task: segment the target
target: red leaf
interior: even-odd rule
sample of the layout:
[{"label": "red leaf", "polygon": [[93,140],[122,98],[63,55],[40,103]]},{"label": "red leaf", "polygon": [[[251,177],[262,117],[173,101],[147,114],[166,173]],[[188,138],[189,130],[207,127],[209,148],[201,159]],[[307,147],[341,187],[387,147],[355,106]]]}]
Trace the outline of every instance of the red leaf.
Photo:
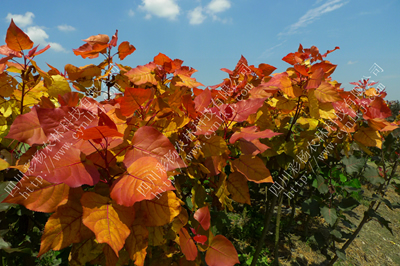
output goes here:
[{"label": "red leaf", "polygon": [[30,39],[27,34],[24,33],[21,29],[16,26],[13,20],[11,18],[11,22],[7,31],[6,39],[5,41],[8,47],[9,48],[13,50],[18,52],[24,50],[30,49],[33,47],[33,43]]},{"label": "red leaf", "polygon": [[182,228],[179,233],[179,243],[181,247],[181,249],[185,256],[188,261],[194,261],[196,258],[198,254],[198,251],[196,246],[193,240],[190,236],[188,232],[185,228]]},{"label": "red leaf", "polygon": [[12,59],[12,57],[17,57],[21,58],[22,56],[22,52],[18,51],[15,51],[11,49],[6,45],[2,45],[1,47],[0,45],[0,54],[5,55],[8,57],[9,55]]},{"label": "red leaf", "polygon": [[196,211],[194,215],[194,218],[200,223],[204,230],[208,230],[210,226],[210,214],[208,206],[204,206]]},{"label": "red leaf", "polygon": [[109,44],[114,47],[116,47],[118,39],[118,30],[116,30],[116,32],[112,37],[112,39]]},{"label": "red leaf", "polygon": [[79,138],[86,140],[95,139],[102,139],[108,137],[121,137],[125,136],[121,133],[120,133],[115,129],[113,129],[107,126],[98,126],[94,127],[82,130],[82,134],[79,134]]},{"label": "red leaf", "polygon": [[142,157],[129,166],[127,170],[127,174],[118,179],[111,188],[111,192],[110,196],[119,204],[129,207],[134,205],[134,203],[147,199],[150,200],[154,199],[159,194],[166,191],[174,190],[174,189],[164,169],[156,166],[159,162],[154,158],[148,157]]},{"label": "red leaf", "polygon": [[204,108],[207,108],[211,101],[211,93],[209,89],[207,87],[202,93],[195,98],[194,102],[195,106],[195,110],[198,112],[200,112],[204,110]]},{"label": "red leaf", "polygon": [[158,55],[154,57],[154,63],[161,66],[164,66],[165,63],[171,63],[172,61],[169,57],[164,54],[160,53]]},{"label": "red leaf", "polygon": [[155,78],[154,70],[157,66],[155,63],[151,62],[151,63],[141,66],[139,66],[130,70],[126,73],[124,74],[136,85],[141,85],[147,83],[147,82],[153,84],[153,85],[157,85],[157,81]]},{"label": "red leaf", "polygon": [[99,124],[97,125],[102,126],[106,126],[117,131],[118,131],[116,124],[110,118],[110,117],[99,108],[98,107]]},{"label": "red leaf", "polygon": [[174,146],[168,138],[154,128],[149,126],[143,126],[137,130],[133,137],[132,142],[133,149],[127,151],[124,161],[125,166],[128,167],[135,161],[142,157],[150,156],[156,158],[161,164],[165,166],[167,172],[177,168],[181,168],[186,167],[185,163],[181,159]]},{"label": "red leaf", "polygon": [[305,89],[310,89],[317,88],[319,87],[321,83],[325,73],[323,69],[324,68],[318,68],[311,74],[311,78],[307,83],[307,85]]},{"label": "red leaf", "polygon": [[212,266],[232,266],[239,262],[238,255],[232,243],[228,239],[221,235],[218,235],[213,238],[211,242],[210,247],[207,252],[205,258],[207,265]]},{"label": "red leaf", "polygon": [[37,56],[37,55],[41,54],[47,50],[51,47],[49,43],[47,46],[40,50],[34,53],[33,56]]},{"label": "red leaf", "polygon": [[47,151],[47,157],[45,157],[41,163],[31,161],[30,169],[33,172],[29,175],[36,176],[41,175],[46,180],[52,183],[57,184],[64,183],[71,187],[78,187],[84,185],[84,184],[92,186],[99,182],[100,175],[95,166],[91,162],[81,158],[81,151],[75,147],[70,143],[57,142],[51,146],[51,151]]},{"label": "red leaf", "polygon": [[250,126],[252,127],[242,128],[240,132],[236,132],[231,136],[230,141],[231,144],[235,143],[238,139],[243,138],[248,141],[252,141],[256,139],[265,138],[270,138],[283,133],[276,133],[269,129],[263,130],[265,131],[255,132],[259,129],[258,128],[257,126]]},{"label": "red leaf", "polygon": [[132,115],[134,112],[140,108],[142,104],[149,100],[152,94],[152,90],[148,89],[136,88],[127,88],[124,93],[124,97],[121,97],[116,100],[120,105],[121,110],[121,114],[127,117]]},{"label": "red leaf", "polygon": [[269,76],[275,69],[276,71],[276,68],[270,65],[262,63],[263,64],[260,64],[258,68],[261,70],[262,70],[262,72],[264,76]]},{"label": "red leaf", "polygon": [[136,49],[136,48],[127,41],[124,41],[119,45],[118,50],[119,59],[122,60],[127,56],[133,53]]},{"label": "red leaf", "polygon": [[61,106],[65,106],[74,107],[78,105],[80,99],[79,96],[82,95],[77,92],[68,92],[63,95],[64,96],[58,95],[58,100],[61,105]]},{"label": "red leaf", "polygon": [[232,72],[231,70],[224,68],[219,69],[231,75],[233,74],[233,70]]},{"label": "red leaf", "polygon": [[31,146],[34,144],[41,144],[47,141],[47,137],[43,128],[39,120],[37,112],[38,107],[33,107],[30,112],[19,116],[15,119],[10,129],[6,138],[10,138],[15,139],[21,142],[25,142]]},{"label": "red leaf", "polygon": [[196,241],[196,242],[201,244],[204,245],[204,244],[207,240],[208,239],[207,236],[201,235],[197,235],[192,238]]},{"label": "red leaf", "polygon": [[189,116],[193,119],[194,119],[198,116],[196,110],[194,109],[195,105],[195,104],[192,99],[190,95],[186,94],[182,96],[182,103],[185,108],[187,111],[187,116]]}]

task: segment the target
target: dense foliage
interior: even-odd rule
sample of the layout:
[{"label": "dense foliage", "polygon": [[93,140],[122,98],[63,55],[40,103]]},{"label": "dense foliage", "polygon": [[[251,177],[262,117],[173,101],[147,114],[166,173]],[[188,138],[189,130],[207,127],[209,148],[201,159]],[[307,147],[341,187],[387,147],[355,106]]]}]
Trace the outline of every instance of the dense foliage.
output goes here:
[{"label": "dense foliage", "polygon": [[[330,77],[337,66],[326,60],[328,54],[339,48],[321,54],[315,46],[288,54],[282,59],[291,65],[284,73],[271,74],[277,69],[269,64],[252,65],[242,56],[234,70],[222,69],[230,76],[221,83],[203,90],[196,88],[203,85],[191,76],[197,71],[183,64],[182,60],[172,59],[160,53],[148,64],[133,68],[116,63],[116,54],[121,61],[137,49],[127,41],[118,44],[118,31],[111,37],[101,34],[84,39],[85,44],[75,50],[73,54],[94,60],[102,55],[105,59],[99,63],[78,67],[68,64],[63,72],[51,66],[47,72],[40,68],[33,59],[50,47],[37,51],[32,42],[12,21],[7,32],[6,45],[0,46],[0,74],[1,118],[0,136],[2,152],[0,193],[1,197],[0,250],[5,265],[26,265],[36,256],[54,266],[59,258],[71,265],[97,264],[102,265],[207,265],[213,266],[243,264],[257,261],[275,206],[278,206],[276,246],[279,240],[280,207],[286,196],[294,208],[299,202],[308,217],[322,216],[331,227],[333,237],[344,238],[334,227],[344,218],[342,211],[356,206],[361,181],[381,186],[378,191],[382,191],[394,175],[388,172],[388,161],[398,162],[398,136],[389,133],[398,127],[398,122],[386,121],[392,114],[385,100],[386,92],[377,90],[366,80],[359,81],[353,91],[345,91]],[[220,218],[255,201],[264,203],[265,221],[258,246],[250,260],[242,256],[246,251],[228,239]],[[391,149],[389,157],[373,158],[382,171],[366,164],[366,155],[378,154],[382,149]],[[375,217],[387,226],[387,221],[372,209],[366,218]],[[25,263],[16,259],[14,253],[25,254]],[[38,242],[40,236],[40,251],[30,245]],[[343,248],[336,253],[344,259]]]}]

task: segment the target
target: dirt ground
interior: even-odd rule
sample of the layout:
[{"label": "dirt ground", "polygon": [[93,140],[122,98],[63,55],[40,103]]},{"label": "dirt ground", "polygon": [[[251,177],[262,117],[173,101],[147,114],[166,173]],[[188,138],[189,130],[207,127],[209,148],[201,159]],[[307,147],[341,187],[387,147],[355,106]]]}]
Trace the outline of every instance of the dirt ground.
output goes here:
[{"label": "dirt ground", "polygon": [[[400,196],[394,191],[394,187],[390,187],[385,197],[393,204],[393,210],[390,210],[383,202],[378,209],[378,213],[390,222],[390,226],[393,232],[393,235],[376,220],[372,220],[365,225],[346,251],[346,261],[338,260],[334,265],[359,265],[363,266],[372,265],[386,265],[391,266],[396,265],[400,265]],[[329,261],[335,254],[331,251],[322,252],[316,249],[309,243],[305,242],[302,236],[287,233],[281,242],[280,253],[280,263],[285,266],[292,265],[327,265]],[[360,223],[371,199],[373,189],[364,188],[364,204],[357,207],[351,211],[345,213],[346,217],[356,226]],[[313,236],[313,232],[321,232],[325,235],[330,233],[327,229],[327,225],[323,218],[314,219],[308,234]],[[353,233],[356,227],[350,229],[341,223],[339,225],[344,232]],[[291,232],[298,232],[305,228],[300,225]],[[344,243],[337,243],[337,247],[341,247]],[[271,246],[269,250],[273,250],[273,246]]]}]

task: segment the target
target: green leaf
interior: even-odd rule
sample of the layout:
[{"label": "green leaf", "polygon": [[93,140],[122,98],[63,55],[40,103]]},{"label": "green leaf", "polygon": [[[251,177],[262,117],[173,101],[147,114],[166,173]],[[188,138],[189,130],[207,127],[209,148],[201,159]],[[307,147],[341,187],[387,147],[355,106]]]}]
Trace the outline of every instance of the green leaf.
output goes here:
[{"label": "green leaf", "polygon": [[308,198],[310,199],[305,200],[302,204],[302,211],[307,214],[312,216],[313,217],[318,216],[319,214],[319,202],[314,199]]},{"label": "green leaf", "polygon": [[324,194],[328,192],[329,190],[328,186],[325,181],[324,177],[320,175],[318,175],[316,179],[317,182],[316,187],[321,194]]},{"label": "green leaf", "polygon": [[[344,184],[344,185],[354,189],[350,189],[351,191],[355,191],[355,189],[360,189],[361,188],[361,184],[359,180],[357,179],[353,179],[349,181]],[[346,190],[346,187],[345,188]]]},{"label": "green leaf", "polygon": [[332,230],[330,233],[330,234],[339,239],[342,238],[342,234],[337,230]]},{"label": "green leaf", "polygon": [[352,198],[344,198],[340,203],[338,207],[342,210],[346,211],[351,210],[358,206],[360,204],[356,199]]},{"label": "green leaf", "polygon": [[312,236],[309,238],[310,242],[317,244],[319,247],[323,247],[326,243],[326,241],[323,235],[319,232],[316,233]]},{"label": "green leaf", "polygon": [[358,159],[353,155],[348,158],[346,157],[342,159],[343,164],[347,167],[346,168],[347,173],[351,174],[360,172],[362,169],[364,165],[366,160],[365,158],[360,158]]},{"label": "green leaf", "polygon": [[321,213],[326,222],[330,224],[332,226],[334,225],[337,219],[337,217],[336,210],[332,208],[328,208],[326,205],[325,207],[321,208]]},{"label": "green leaf", "polygon": [[340,174],[339,177],[340,177],[340,181],[342,182],[346,182],[347,181],[347,177],[343,174]]},{"label": "green leaf", "polygon": [[384,180],[379,174],[378,170],[375,168],[369,166],[365,169],[364,176],[370,183],[374,185],[378,184],[382,184],[384,181]]},{"label": "green leaf", "polygon": [[337,256],[341,259],[345,261],[346,259],[346,254],[343,250],[339,249],[337,249],[336,252]]}]

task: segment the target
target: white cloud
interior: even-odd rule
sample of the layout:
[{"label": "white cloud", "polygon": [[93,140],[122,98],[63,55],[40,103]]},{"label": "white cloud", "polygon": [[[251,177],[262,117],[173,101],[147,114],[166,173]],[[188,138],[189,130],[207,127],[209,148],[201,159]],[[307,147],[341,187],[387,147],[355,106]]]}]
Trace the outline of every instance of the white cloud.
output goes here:
[{"label": "white cloud", "polygon": [[207,9],[208,9],[210,13],[219,13],[225,11],[231,7],[230,1],[228,0],[213,0],[207,5]]},{"label": "white cloud", "polygon": [[312,23],[322,15],[322,14],[334,11],[334,10],[338,9],[347,3],[348,2],[343,2],[343,0],[328,0],[326,3],[318,7],[308,10],[306,14],[301,17],[296,23],[292,24],[286,32],[282,32],[278,34],[281,35],[288,35],[296,33],[299,28],[304,27]]},{"label": "white cloud", "polygon": [[63,48],[61,44],[53,42],[46,42],[49,37],[48,35],[43,28],[36,26],[31,26],[30,28],[29,26],[25,32],[30,38],[34,43],[36,45],[40,44],[41,46],[45,46],[50,43],[50,49],[52,49],[57,52],[67,52],[65,48]]},{"label": "white cloud", "polygon": [[276,45],[265,50],[261,56],[258,58],[266,58],[272,55],[273,53],[272,51],[276,48],[280,46],[286,42],[287,40],[284,41]]},{"label": "white cloud", "polygon": [[64,24],[62,25],[57,26],[57,28],[61,31],[66,31],[64,32],[71,31],[75,31],[76,29],[72,26]]},{"label": "white cloud", "polygon": [[359,61],[350,61],[352,60],[348,61],[348,63],[346,64],[350,65],[355,64]]},{"label": "white cloud", "polygon": [[47,43],[50,45],[50,49],[52,49],[57,52],[63,52],[67,53],[67,51],[64,47],[63,48],[61,44],[52,42]]},{"label": "white cloud", "polygon": [[180,7],[176,4],[175,0],[142,0],[143,5],[139,5],[139,9],[141,9],[147,12],[146,19],[150,19],[152,14],[153,15],[164,18],[167,18],[171,20],[175,20],[177,16],[178,16],[180,12]]},{"label": "white cloud", "polygon": [[34,14],[31,12],[26,12],[25,15],[15,14],[8,13],[6,17],[7,22],[10,22],[12,18],[18,27],[25,27],[32,24],[33,22]]},{"label": "white cloud", "polygon": [[201,24],[206,18],[205,14],[204,16],[203,13],[203,9],[200,5],[193,10],[191,12],[190,10],[188,16],[190,20],[190,22],[189,23],[193,25]]},{"label": "white cloud", "polygon": [[128,14],[131,18],[132,17],[136,14],[135,13],[131,8],[128,12]]},{"label": "white cloud", "polygon": [[36,45],[40,44],[42,45],[46,45],[47,43],[46,39],[50,38],[49,37],[47,33],[41,28],[37,26],[31,26],[30,28],[29,26],[25,32],[30,38],[34,43]]}]

